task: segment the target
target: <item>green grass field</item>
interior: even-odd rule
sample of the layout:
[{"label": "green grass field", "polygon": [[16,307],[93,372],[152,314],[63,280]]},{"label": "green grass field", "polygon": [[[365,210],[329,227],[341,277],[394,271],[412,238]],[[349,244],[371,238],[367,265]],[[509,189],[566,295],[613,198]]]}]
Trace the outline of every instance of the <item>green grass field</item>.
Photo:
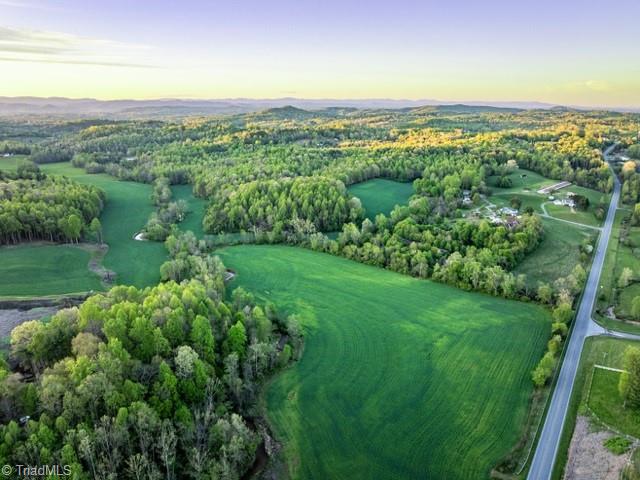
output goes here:
[{"label": "green grass field", "polygon": [[359,198],[365,210],[366,217],[373,220],[377,214],[382,213],[388,215],[396,205],[402,205],[407,204],[409,199],[413,193],[413,188],[412,183],[403,183],[379,178],[352,185],[348,189],[350,194]]},{"label": "green grass field", "polygon": [[603,422],[621,432],[635,437],[640,439],[640,416],[637,411],[630,408],[625,408],[623,399],[620,395],[618,387],[621,374],[616,372],[597,368],[592,371],[591,390],[587,402],[589,409]]},{"label": "green grass field", "polygon": [[632,302],[634,298],[640,296],[640,283],[633,283],[625,288],[621,291],[618,298],[618,302],[615,311],[617,316],[632,319]]},{"label": "green grass field", "polygon": [[[635,280],[640,278],[640,258],[637,241],[640,234],[640,227],[629,227],[628,236],[631,240],[631,245],[627,245],[621,238],[623,234],[622,222],[629,215],[628,211],[620,209],[617,211],[600,280],[602,287],[602,292],[598,300],[598,308],[601,310],[613,304],[616,316],[624,319],[630,317],[631,302],[635,296],[640,295],[640,284],[633,284],[622,290],[616,288],[623,268],[628,267],[633,271]],[[640,332],[638,326],[633,326],[632,331]],[[613,326],[622,325],[622,323],[613,321]]]},{"label": "green grass field", "polygon": [[87,266],[91,255],[81,248],[70,246],[46,245],[32,245],[7,246],[0,248],[0,296],[35,296],[82,292],[102,289],[98,276],[89,271]]},{"label": "green grass field", "polygon": [[608,245],[607,252],[600,279],[600,283],[603,288],[598,300],[598,307],[602,308],[611,304],[614,300],[614,291],[615,283],[620,275],[621,269],[617,264],[617,255],[619,250],[626,248],[619,243],[621,226],[621,222],[628,214],[618,208],[614,221],[611,234]]},{"label": "green grass field", "polygon": [[278,437],[286,442],[285,453],[294,478],[445,478],[450,479],[487,478],[492,467],[513,447],[522,432],[532,388],[530,373],[545,348],[550,322],[548,312],[541,307],[462,291],[444,285],[416,279],[320,253],[292,247],[252,245],[226,248],[218,251],[226,265],[238,273],[232,285],[242,285],[261,299],[274,301],[288,312],[299,314],[305,330],[305,349],[302,359],[272,381],[265,394],[269,418]]},{"label": "green grass field", "polygon": [[558,181],[548,179],[537,173],[529,170],[517,168],[514,172],[508,175],[512,183],[512,187],[508,188],[501,188],[497,187],[497,182],[499,178],[497,175],[491,176],[487,178],[487,185],[500,191],[507,193],[514,193],[526,189],[530,190],[534,192],[538,189],[558,183]]},{"label": "green grass field", "polygon": [[189,212],[186,218],[179,224],[179,228],[183,231],[192,231],[199,239],[205,234],[202,223],[206,209],[207,204],[206,200],[199,198],[193,196],[193,185],[176,185],[171,187],[174,201],[181,200],[185,200],[188,204],[188,208]]},{"label": "green grass field", "polygon": [[0,154],[0,170],[3,170],[12,172],[16,170],[19,164],[23,163],[28,160],[29,157],[26,155],[13,155],[10,157],[4,157]]},{"label": "green grass field", "polygon": [[550,282],[559,277],[568,275],[580,261],[580,246],[585,239],[592,239],[590,244],[595,245],[594,232],[589,229],[558,222],[552,219],[543,218],[543,222],[545,235],[543,240],[536,250],[530,254],[514,269],[514,273],[527,275],[527,282],[533,288],[540,282]]},{"label": "green grass field", "polygon": [[[100,218],[103,228],[103,239],[109,246],[109,250],[103,261],[105,267],[117,273],[117,283],[142,287],[159,282],[159,267],[166,259],[167,253],[162,243],[133,240],[134,235],[143,228],[150,214],[155,208],[150,199],[151,186],[147,184],[120,181],[106,174],[90,175],[68,163],[43,164],[40,169],[49,174],[64,175],[82,183],[94,185],[105,191],[108,200]],[[9,268],[19,272],[19,265],[24,264],[24,284],[37,283],[37,288],[29,289],[19,283],[8,284],[4,281],[1,295],[41,295],[96,290],[101,288],[96,276],[87,270],[88,254],[80,250],[71,255],[67,246],[20,245],[12,248],[11,267],[4,260],[4,252],[0,250],[0,275],[10,274]],[[173,186],[174,199],[185,199],[189,205],[188,217],[179,225],[182,230],[191,230],[198,236],[203,236],[202,223],[206,202],[193,197],[191,185]],[[45,259],[49,281],[40,281],[37,265],[31,258]],[[83,275],[92,281],[82,282]],[[72,280],[67,280],[68,275],[73,275]]]},{"label": "green grass field", "polygon": [[141,287],[157,283],[159,279],[159,266],[165,261],[167,253],[162,243],[133,240],[134,235],[143,228],[150,214],[155,208],[150,199],[151,185],[132,182],[120,181],[106,174],[91,175],[66,163],[44,164],[40,167],[47,173],[65,175],[81,183],[92,184],[104,190],[107,196],[107,202],[100,218],[102,223],[104,240],[109,246],[109,250],[103,261],[105,267],[117,273],[117,283]]}]

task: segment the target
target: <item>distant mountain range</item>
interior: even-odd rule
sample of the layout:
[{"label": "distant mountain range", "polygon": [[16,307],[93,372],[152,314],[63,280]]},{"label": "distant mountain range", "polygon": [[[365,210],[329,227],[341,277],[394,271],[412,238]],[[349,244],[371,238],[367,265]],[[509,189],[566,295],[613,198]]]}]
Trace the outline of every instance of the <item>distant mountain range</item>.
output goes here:
[{"label": "distant mountain range", "polygon": [[[180,117],[198,115],[218,115],[247,113],[271,109],[290,107],[306,110],[321,110],[333,108],[342,109],[409,109],[432,106],[469,107],[493,107],[499,109],[548,109],[562,107],[559,105],[540,102],[484,102],[480,101],[460,102],[447,102],[429,99],[415,100],[391,99],[304,99],[298,98],[258,99],[241,98],[202,100],[172,99],[138,100],[117,100],[75,99],[60,97],[0,97],[0,116],[21,116],[25,115],[62,116],[131,118],[170,117]],[[604,107],[600,109],[627,112],[640,112],[640,108],[610,108]],[[593,110],[593,108],[570,106],[582,110]]]}]

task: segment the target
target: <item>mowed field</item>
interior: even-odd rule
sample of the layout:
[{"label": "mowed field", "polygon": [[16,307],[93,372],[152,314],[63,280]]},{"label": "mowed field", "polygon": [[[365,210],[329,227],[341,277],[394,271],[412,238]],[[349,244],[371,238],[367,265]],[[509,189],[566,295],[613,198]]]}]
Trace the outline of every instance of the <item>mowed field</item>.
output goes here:
[{"label": "mowed field", "polygon": [[10,246],[0,247],[0,296],[36,296],[83,292],[102,289],[101,283],[97,275],[88,270],[89,252],[75,246],[39,245],[30,245]]},{"label": "mowed field", "polygon": [[539,282],[551,282],[559,277],[569,275],[580,260],[580,246],[586,239],[595,246],[595,233],[592,229],[584,228],[557,221],[543,217],[544,237],[538,248],[528,255],[514,269],[515,274],[527,274],[527,281],[530,287],[535,288]]},{"label": "mowed field", "polygon": [[618,369],[622,369],[624,365],[624,352],[628,346],[640,347],[640,342],[603,336],[587,337],[581,357],[567,416],[567,420],[561,439],[557,461],[552,478],[559,479],[566,464],[569,447],[578,414],[590,416],[595,415],[592,419],[597,427],[600,422],[619,432],[640,438],[640,416],[632,410],[625,407],[618,390],[619,373],[593,367],[597,365]]},{"label": "mowed field", "polygon": [[110,246],[103,262],[105,267],[117,273],[116,283],[142,287],[159,282],[159,267],[166,257],[166,251],[162,243],[139,241],[133,239],[134,235],[143,228],[150,214],[155,208],[150,199],[152,189],[150,185],[132,182],[120,181],[106,174],[91,175],[66,163],[40,165],[41,169],[47,173],[65,175],[81,183],[92,184],[104,190],[107,197],[107,202],[100,218],[103,228],[104,241]]},{"label": "mowed field", "polygon": [[624,407],[624,400],[620,395],[618,388],[620,373],[599,368],[594,368],[594,364],[612,368],[624,369],[624,353],[627,347],[639,347],[640,343],[636,341],[597,337],[589,340],[581,359],[581,367],[584,371],[584,384],[582,388],[582,402],[604,423],[623,433],[640,437],[640,417],[633,409]]},{"label": "mowed field", "polygon": [[[110,247],[103,261],[103,265],[117,274],[116,283],[142,287],[158,283],[160,266],[167,258],[166,250],[161,242],[136,241],[132,238],[144,227],[149,216],[155,209],[150,199],[152,188],[149,184],[122,181],[105,174],[88,174],[68,163],[40,164],[41,169],[48,174],[64,175],[82,183],[94,185],[105,191],[108,200],[100,218],[103,228],[103,239]],[[14,274],[22,277],[22,282],[2,282],[0,296],[17,295],[46,295],[102,289],[98,278],[87,269],[89,254],[80,249],[57,245],[24,245],[11,247],[11,257],[4,253],[9,249],[0,249],[0,274],[6,279]],[[193,198],[191,185],[172,186],[174,200],[183,199],[189,204],[189,214],[179,228],[191,230],[198,236],[203,236],[202,219],[206,204],[205,200]],[[40,268],[37,262],[43,262],[48,268]]]},{"label": "mowed field", "polygon": [[[102,224],[104,241],[109,244],[109,249],[103,261],[104,267],[117,273],[116,282],[141,287],[159,282],[159,267],[166,257],[166,251],[162,243],[137,241],[132,238],[145,224],[149,215],[155,208],[150,200],[151,186],[132,182],[123,182],[104,174],[90,175],[68,163],[56,163],[39,166],[48,174],[65,175],[81,183],[92,184],[104,190],[107,196],[107,202],[100,218]],[[20,272],[20,265],[24,266],[22,271],[24,284],[37,284],[32,293],[19,283],[2,282],[3,287],[1,295],[34,295],[37,288],[37,295],[43,295],[96,290],[101,288],[96,276],[88,270],[88,253],[78,249],[71,255],[66,245],[34,245],[24,244],[12,248],[13,271]],[[6,252],[3,248],[0,252],[0,275],[4,276],[10,271],[5,261]],[[67,277],[77,271],[77,281],[70,285]],[[51,268],[41,269],[36,266],[39,259]]]},{"label": "mowed field", "polygon": [[409,199],[413,193],[413,187],[412,183],[403,183],[379,178],[352,185],[348,188],[350,194],[359,198],[365,210],[365,216],[373,221],[376,215],[381,213],[388,215],[396,205],[402,205],[407,204]]},{"label": "mowed field", "polygon": [[316,479],[339,478],[422,478],[473,479],[488,478],[491,468],[513,447],[520,435],[532,389],[530,372],[543,353],[551,324],[547,311],[538,306],[503,300],[397,274],[325,254],[292,247],[251,245],[225,248],[217,252],[228,267],[238,272],[231,286],[240,285],[265,300],[271,300],[300,317],[306,334],[303,358],[273,380],[265,392],[268,416],[277,436],[285,442],[285,452],[293,478]]}]

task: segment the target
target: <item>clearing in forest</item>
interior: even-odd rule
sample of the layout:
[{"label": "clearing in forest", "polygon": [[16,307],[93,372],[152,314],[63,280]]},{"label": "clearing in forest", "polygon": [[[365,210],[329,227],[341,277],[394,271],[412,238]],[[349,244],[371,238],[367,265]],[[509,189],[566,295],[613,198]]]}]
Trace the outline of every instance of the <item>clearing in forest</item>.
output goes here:
[{"label": "clearing in forest", "polygon": [[414,192],[412,183],[403,183],[385,179],[378,178],[352,185],[348,188],[350,194],[359,198],[365,210],[366,217],[373,221],[376,215],[381,213],[387,215],[391,212],[396,205],[403,205],[407,204],[409,199]]},{"label": "clearing in forest", "polygon": [[[106,269],[116,272],[116,283],[143,287],[159,282],[159,267],[167,259],[167,252],[162,242],[142,242],[134,240],[134,235],[142,229],[155,208],[150,199],[152,187],[147,184],[119,180],[106,174],[87,174],[81,169],[73,167],[69,162],[39,165],[46,174],[67,176],[80,183],[95,185],[105,191],[107,200],[100,218],[103,230],[103,240],[109,247],[102,263]],[[16,277],[14,281],[1,282],[0,296],[19,296],[50,295],[103,289],[97,276],[88,270],[89,254],[81,249],[60,245],[23,244],[0,249],[0,274],[5,279]],[[179,228],[192,230],[198,236],[202,236],[202,220],[206,201],[193,197],[191,185],[172,186],[174,200],[182,199],[188,202],[189,213]]]},{"label": "clearing in forest", "polygon": [[198,238],[202,238],[205,234],[202,223],[208,202],[204,199],[193,196],[193,185],[176,185],[171,187],[173,195],[171,201],[183,200],[187,202],[188,213],[185,219],[179,225],[180,230],[185,231],[192,231]]},{"label": "clearing in forest", "polygon": [[42,164],[40,169],[49,174],[58,174],[65,175],[80,183],[95,185],[105,191],[107,200],[100,218],[103,230],[103,239],[110,247],[103,261],[104,267],[117,273],[116,283],[142,287],[157,283],[159,279],[159,267],[166,258],[167,253],[162,243],[136,241],[132,237],[144,227],[150,214],[155,208],[150,199],[152,189],[151,185],[120,180],[105,174],[86,174],[83,169],[76,168],[67,163]]},{"label": "clearing in forest", "polygon": [[293,247],[252,245],[225,248],[218,252],[227,266],[238,274],[232,285],[242,286],[264,300],[271,300],[288,312],[298,314],[305,331],[305,348],[302,358],[271,382],[265,393],[268,416],[277,436],[285,442],[285,456],[294,478],[446,478],[450,479],[487,478],[492,467],[511,450],[521,434],[532,389],[530,372],[543,353],[550,328],[549,314],[541,307],[468,292],[433,282],[420,280],[325,254]]}]

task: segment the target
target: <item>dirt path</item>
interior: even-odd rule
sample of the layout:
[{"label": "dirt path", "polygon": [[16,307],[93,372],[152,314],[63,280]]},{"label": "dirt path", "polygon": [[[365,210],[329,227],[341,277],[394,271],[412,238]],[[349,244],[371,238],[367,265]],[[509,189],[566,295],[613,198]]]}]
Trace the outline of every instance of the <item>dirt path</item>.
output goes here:
[{"label": "dirt path", "polygon": [[566,480],[618,480],[622,470],[629,460],[631,451],[621,455],[616,455],[612,453],[603,446],[605,440],[616,435],[608,431],[591,431],[589,419],[583,416],[578,416],[569,451],[569,455],[564,478]]},{"label": "dirt path", "polygon": [[113,286],[116,276],[115,272],[105,268],[102,262],[109,248],[108,244],[81,243],[76,245],[89,253],[91,255],[88,265],[89,270],[99,276],[104,287],[108,289]]},{"label": "dirt path", "polygon": [[600,231],[602,228],[571,221],[563,219],[550,215],[546,209],[546,204],[549,202],[544,202],[540,204],[540,206],[543,212],[540,216],[546,218],[552,219],[554,220],[563,222],[581,227],[588,228]]}]

